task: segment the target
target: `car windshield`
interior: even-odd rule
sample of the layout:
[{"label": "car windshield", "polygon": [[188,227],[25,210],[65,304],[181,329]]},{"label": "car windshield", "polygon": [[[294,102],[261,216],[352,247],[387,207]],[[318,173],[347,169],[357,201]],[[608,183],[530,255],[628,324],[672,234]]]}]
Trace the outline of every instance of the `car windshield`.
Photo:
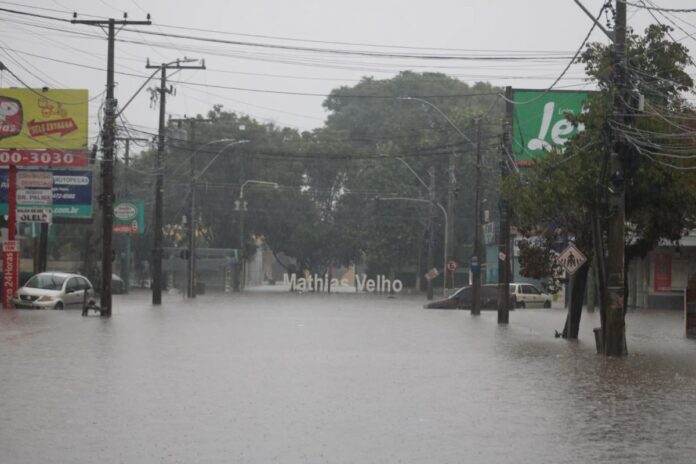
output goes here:
[{"label": "car windshield", "polygon": [[52,290],[60,290],[67,277],[50,274],[41,274],[33,277],[26,283],[25,287],[32,288]]}]

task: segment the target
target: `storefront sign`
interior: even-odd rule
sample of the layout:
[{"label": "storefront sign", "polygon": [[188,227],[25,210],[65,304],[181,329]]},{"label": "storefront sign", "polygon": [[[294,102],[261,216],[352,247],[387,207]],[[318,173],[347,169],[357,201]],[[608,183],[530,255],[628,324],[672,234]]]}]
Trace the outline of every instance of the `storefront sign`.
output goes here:
[{"label": "storefront sign", "polygon": [[127,234],[142,234],[145,232],[144,221],[144,204],[142,200],[125,200],[114,203],[114,218],[113,229],[114,233]]},{"label": "storefront sign", "polygon": [[17,223],[52,223],[52,210],[50,207],[46,208],[41,208],[31,207],[27,208],[17,207]]},{"label": "storefront sign", "polygon": [[[92,171],[64,170],[52,170],[53,184],[51,191],[51,202],[46,204],[45,197],[32,194],[22,195],[22,201],[36,198],[37,202],[20,204],[24,207],[36,207],[51,206],[53,219],[88,219],[92,217]],[[0,214],[8,214],[8,182],[9,172],[5,170],[0,170]],[[49,172],[47,171],[31,171],[35,172]],[[19,192],[17,198],[20,198]]]},{"label": "storefront sign", "polygon": [[3,260],[3,280],[2,284],[3,298],[3,308],[11,308],[11,299],[18,286],[19,251],[19,241],[15,240],[3,242],[3,250],[2,254]]},{"label": "storefront sign", "polygon": [[[0,92],[0,151],[10,150],[16,154],[24,150],[42,150],[48,148],[55,150],[72,150],[87,151],[88,121],[88,90],[4,88]],[[48,159],[43,163],[47,164],[53,160]]]}]

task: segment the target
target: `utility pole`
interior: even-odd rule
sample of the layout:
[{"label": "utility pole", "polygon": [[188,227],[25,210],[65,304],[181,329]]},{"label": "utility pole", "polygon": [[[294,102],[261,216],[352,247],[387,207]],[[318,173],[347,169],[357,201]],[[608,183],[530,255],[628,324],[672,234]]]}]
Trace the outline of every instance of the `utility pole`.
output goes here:
[{"label": "utility pole", "polygon": [[[624,299],[625,285],[624,275],[625,247],[624,237],[625,231],[625,178],[623,160],[626,150],[625,144],[618,134],[614,133],[612,152],[609,159],[610,173],[609,215],[607,235],[608,240],[607,245],[608,252],[607,263],[607,306],[603,337],[604,354],[608,356],[626,356]],[[626,17],[626,2],[617,0],[614,36],[614,117],[626,120],[627,107],[624,103],[627,88]]]},{"label": "utility pole", "polygon": [[165,120],[166,106],[166,94],[172,93],[173,88],[167,88],[167,69],[205,69],[205,62],[195,66],[182,64],[198,60],[184,59],[158,65],[150,65],[149,60],[146,65],[146,69],[160,69],[160,87],[156,90],[159,94],[160,104],[159,114],[158,147],[155,163],[156,180],[155,185],[154,238],[153,242],[152,287],[152,305],[161,305],[162,281],[163,214],[163,194],[164,168],[163,164],[166,124]]},{"label": "utility pole", "polygon": [[[428,272],[434,267],[433,246],[434,235],[433,230],[434,226],[434,222],[433,218],[434,214],[435,196],[435,168],[431,166],[428,172],[430,177],[429,200],[430,202],[428,212],[428,238],[427,261]],[[433,279],[427,279],[427,300],[433,300]]]},{"label": "utility pole", "polygon": [[[448,229],[447,231],[449,239],[446,252],[445,266],[443,273],[444,288],[447,289],[447,277],[450,271],[447,268],[447,264],[453,259],[454,255],[454,205],[456,194],[456,164],[457,156],[453,151],[449,156],[448,175],[449,179],[448,188],[447,215],[448,219]],[[452,288],[454,288],[454,271],[451,271],[451,280]],[[444,293],[446,294],[446,289]]]},{"label": "utility pole", "polygon": [[196,124],[200,122],[211,122],[211,119],[187,118],[181,119],[169,119],[173,122],[186,122],[190,125],[187,137],[189,148],[191,153],[189,162],[190,172],[187,221],[187,238],[188,246],[187,269],[187,289],[186,294],[188,298],[196,298],[196,232],[197,226],[196,217],[196,159],[195,136]]},{"label": "utility pole", "polygon": [[106,96],[104,111],[104,121],[102,131],[103,157],[101,165],[102,191],[100,198],[102,210],[102,253],[101,290],[100,305],[102,309],[102,314],[110,317],[112,312],[112,262],[113,206],[114,194],[113,190],[114,182],[113,176],[115,127],[117,101],[114,97],[114,59],[115,29],[116,25],[124,26],[129,25],[151,25],[149,13],[146,21],[128,21],[126,13],[121,21],[111,18],[107,20],[78,20],[75,12],[71,24],[82,24],[102,27],[107,24],[108,32],[107,75]]},{"label": "utility pole", "polygon": [[[509,324],[509,315],[510,295],[509,286],[511,278],[510,273],[511,248],[510,243],[510,214],[509,203],[501,197],[500,202],[499,248],[498,259],[498,273],[499,291],[497,320],[499,324]],[[509,175],[508,163],[512,161],[508,158],[512,152],[511,135],[513,104],[511,103],[512,99],[512,87],[507,86],[505,90],[506,104],[503,126],[503,133],[501,147],[501,159],[500,163],[501,173],[501,182]]]},{"label": "utility pole", "polygon": [[[131,255],[131,235],[130,233],[125,236],[125,257],[121,264],[121,271],[125,286],[124,290],[126,294],[129,293],[130,281]],[[128,169],[130,165],[130,141],[142,141],[146,142],[150,140],[145,138],[125,137],[117,137],[116,140],[125,142],[124,164],[126,169]],[[129,182],[124,182],[123,198],[130,199]]]},{"label": "utility pole", "polygon": [[480,315],[481,287],[481,265],[482,257],[481,236],[481,165],[482,161],[481,144],[481,119],[477,118],[474,122],[475,123],[477,140],[476,145],[476,169],[475,192],[475,198],[474,239],[474,254],[471,260],[471,269],[473,273],[472,280],[473,285],[472,292],[472,304],[471,315]]}]

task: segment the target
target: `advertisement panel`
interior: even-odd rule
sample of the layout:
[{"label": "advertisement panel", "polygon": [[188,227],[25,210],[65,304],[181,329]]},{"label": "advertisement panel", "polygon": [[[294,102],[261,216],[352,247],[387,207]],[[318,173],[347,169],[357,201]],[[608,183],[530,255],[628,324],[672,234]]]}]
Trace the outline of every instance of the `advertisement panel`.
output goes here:
[{"label": "advertisement panel", "polygon": [[11,308],[11,297],[18,287],[19,265],[19,254],[20,248],[19,241],[15,240],[9,240],[3,243],[2,250],[3,265],[2,266],[3,275],[2,280],[3,308]]},{"label": "advertisement panel", "polygon": [[115,203],[114,206],[113,232],[123,234],[144,234],[145,230],[144,223],[144,202],[141,200],[123,200]]},{"label": "advertisement panel", "polygon": [[516,103],[513,110],[512,127],[512,148],[516,164],[522,166],[531,164],[536,160],[544,157],[546,153],[555,148],[560,148],[576,133],[585,129],[582,123],[576,127],[567,120],[567,114],[578,115],[584,111],[584,105],[588,100],[590,92],[574,91],[549,91],[513,89],[513,99]]},{"label": "advertisement panel", "polygon": [[[32,204],[22,204],[22,207],[50,207],[52,211],[52,220],[63,219],[84,220],[92,218],[92,171],[64,170],[51,170],[53,182],[52,193],[52,202],[49,206],[42,203]],[[0,170],[0,214],[8,214],[8,186],[9,170]]]},{"label": "advertisement panel", "polygon": [[35,166],[83,166],[87,164],[88,130],[88,91],[79,89],[27,89],[5,88],[0,90],[0,165]]}]

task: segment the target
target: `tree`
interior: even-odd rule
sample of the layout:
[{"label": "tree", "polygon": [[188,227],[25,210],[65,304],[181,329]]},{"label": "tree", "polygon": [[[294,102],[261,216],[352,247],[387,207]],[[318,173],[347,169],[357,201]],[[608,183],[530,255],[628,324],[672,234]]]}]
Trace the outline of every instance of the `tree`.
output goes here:
[{"label": "tree", "polygon": [[[681,122],[694,113],[682,96],[683,92],[692,90],[693,82],[684,69],[690,60],[686,47],[667,39],[670,28],[651,24],[642,36],[631,33],[628,39],[628,68],[633,89],[646,98],[646,109],[627,127],[613,117],[612,49],[599,43],[590,44],[580,58],[592,80],[598,85],[599,91],[589,101],[589,111],[574,121],[584,123],[586,130],[573,137],[562,152],[554,152],[528,169],[519,178],[511,177],[504,187],[505,195],[516,210],[518,222],[530,229],[556,230],[573,239],[587,255],[602,256],[608,217],[611,213],[606,196],[614,182],[626,182],[626,266],[633,257],[643,257],[663,240],[674,241],[682,237],[685,231],[696,226],[696,193],[693,188],[694,176],[693,171],[678,170],[682,165],[666,162],[671,152],[681,154],[681,162],[688,162],[694,154],[691,136]],[[607,172],[606,155],[613,149],[616,138],[627,147],[626,172],[620,178]],[[573,293],[564,335],[570,338],[576,338],[582,306],[582,295]],[[604,331],[606,304],[606,286],[601,265],[599,265],[600,307]],[[584,289],[586,276],[586,272],[575,275],[573,287]],[[635,102],[627,102],[632,112],[638,113]]]}]

